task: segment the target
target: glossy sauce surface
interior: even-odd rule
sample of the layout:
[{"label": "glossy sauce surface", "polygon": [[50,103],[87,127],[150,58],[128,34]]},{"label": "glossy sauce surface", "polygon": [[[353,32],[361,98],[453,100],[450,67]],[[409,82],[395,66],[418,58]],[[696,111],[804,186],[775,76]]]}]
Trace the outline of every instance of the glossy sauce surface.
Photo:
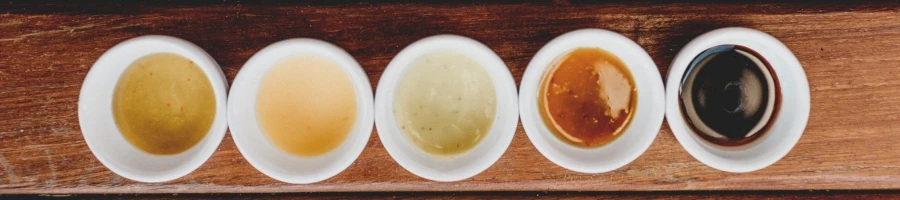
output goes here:
[{"label": "glossy sauce surface", "polygon": [[263,133],[272,144],[282,151],[296,156],[309,157],[321,155],[333,150],[345,141],[352,130],[357,118],[357,109],[356,94],[349,76],[337,63],[327,59],[313,56],[296,56],[281,61],[266,74],[261,82],[257,98],[257,118]]},{"label": "glossy sauce surface", "polygon": [[706,140],[715,144],[726,146],[737,146],[752,142],[761,136],[774,118],[780,100],[777,79],[766,61],[756,53],[748,48],[735,45],[722,45],[708,49],[696,57],[686,71],[682,82],[681,95],[682,112],[694,132]]},{"label": "glossy sauce surface", "polygon": [[562,140],[574,145],[584,147],[595,147],[604,145],[618,138],[625,130],[631,121],[636,107],[637,93],[633,77],[625,64],[616,56],[604,50],[596,48],[578,48],[560,57],[550,68],[543,78],[539,94],[539,107],[542,117],[550,130]]},{"label": "glossy sauce surface", "polygon": [[495,119],[496,107],[496,96],[495,89],[492,79],[485,68],[474,60],[459,52],[440,51],[427,54],[415,60],[401,79],[395,95],[394,110],[394,115],[398,126],[409,141],[421,150],[432,155],[454,155],[463,153],[473,148],[484,139],[489,132]]},{"label": "glossy sauce surface", "polygon": [[139,149],[151,154],[162,155],[169,155],[181,153],[189,149],[198,143],[205,137],[212,125],[216,112],[216,100],[212,86],[206,75],[199,66],[187,58],[171,53],[158,53],[142,57],[130,64],[120,77],[114,91],[112,105],[113,114],[117,127],[127,141]]}]

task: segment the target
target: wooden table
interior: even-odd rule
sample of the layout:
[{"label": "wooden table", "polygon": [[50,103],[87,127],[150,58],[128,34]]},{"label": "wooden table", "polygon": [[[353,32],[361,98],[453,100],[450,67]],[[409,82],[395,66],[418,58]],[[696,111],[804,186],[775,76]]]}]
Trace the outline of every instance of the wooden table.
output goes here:
[{"label": "wooden table", "polygon": [[[109,4],[92,2],[83,4],[61,3],[0,3],[0,193],[263,193],[329,191],[610,191],[900,189],[900,141],[900,102],[900,3],[745,3],[723,4],[658,2],[581,4],[572,2],[446,3],[421,4],[379,3],[242,4],[231,2],[173,3],[165,5]],[[243,63],[258,50],[274,42],[298,36],[327,40],[349,51],[366,70],[374,88],[384,67],[399,50],[422,37],[446,33],[463,35],[481,41],[499,53],[518,82],[529,60],[542,45],[562,33],[581,28],[601,28],[617,31],[636,41],[650,53],[663,76],[677,51],[691,39],[709,30],[732,26],[751,27],[771,34],[783,41],[798,57],[809,77],[812,107],[809,125],[796,147],[784,159],[761,171],[739,174],[717,171],[693,159],[678,143],[665,124],[650,149],[634,162],[613,172],[594,174],[575,173],[556,166],[537,152],[520,127],[507,153],[488,170],[468,180],[442,184],[417,177],[395,164],[374,133],[360,158],[343,173],[320,183],[299,185],[278,182],[256,171],[238,152],[230,136],[226,136],[218,150],[201,168],[186,176],[167,183],[138,183],[115,175],[98,162],[86,146],[78,125],[77,104],[80,86],[92,63],[106,50],[120,41],[146,34],[172,35],[191,41],[205,49],[219,62],[229,80],[233,79]]]}]

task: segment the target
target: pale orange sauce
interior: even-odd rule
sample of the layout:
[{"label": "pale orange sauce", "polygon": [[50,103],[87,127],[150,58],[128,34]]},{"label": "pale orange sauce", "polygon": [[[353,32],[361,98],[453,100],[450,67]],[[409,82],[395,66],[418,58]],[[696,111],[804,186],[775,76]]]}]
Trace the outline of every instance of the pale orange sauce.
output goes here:
[{"label": "pale orange sauce", "polygon": [[261,82],[257,99],[257,115],[260,126],[264,134],[273,145],[284,152],[301,157],[313,157],[322,155],[338,148],[349,136],[357,119],[357,110],[356,93],[349,75],[336,63],[328,59],[314,56],[297,56],[281,61],[268,72]]}]

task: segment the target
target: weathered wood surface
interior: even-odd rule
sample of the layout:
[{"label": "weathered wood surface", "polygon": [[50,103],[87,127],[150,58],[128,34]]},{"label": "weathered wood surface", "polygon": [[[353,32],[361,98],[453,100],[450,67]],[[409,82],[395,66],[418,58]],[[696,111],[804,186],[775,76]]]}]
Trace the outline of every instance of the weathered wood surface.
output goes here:
[{"label": "weathered wood surface", "polygon": [[[300,5],[284,4],[191,3],[170,5],[148,5],[24,3],[0,3],[0,193],[202,193],[336,191],[491,191],[726,190],[900,189],[900,49],[900,2],[850,3],[753,3],[717,4],[695,3],[609,3],[587,4],[556,2],[479,4],[466,2],[454,4],[353,3]],[[530,58],[542,45],[564,32],[582,28],[604,28],[619,32],[644,46],[664,74],[677,51],[692,38],[712,29],[740,25],[761,30],[781,39],[799,58],[810,80],[812,110],[807,130],[795,148],[782,160],[763,170],[742,174],[726,173],[704,166],[684,151],[665,124],[650,149],[631,164],[609,173],[585,174],[564,170],[538,154],[520,127],[508,151],[496,164],[481,174],[462,182],[438,183],[419,178],[401,168],[388,155],[374,133],[361,157],[343,173],[323,182],[305,185],[285,184],[266,177],[247,163],[237,150],[230,136],[226,136],[218,150],[202,167],[187,176],[171,182],[152,184],[134,182],[117,176],[101,165],[85,145],[77,120],[77,101],[81,84],[92,63],[108,48],[126,39],[147,34],[171,35],[189,40],[204,48],[219,62],[230,81],[253,53],[276,41],[297,37],[310,37],[329,41],[347,50],[362,64],[374,86],[388,61],[405,46],[425,36],[447,33],[464,35],[485,43],[502,57],[518,82]]]},{"label": "weathered wood surface", "polygon": [[[312,200],[325,199],[332,200],[355,199],[370,199],[374,200],[391,199],[451,199],[470,200],[493,199],[573,199],[596,200],[642,200],[646,199],[669,200],[689,199],[694,200],[718,199],[741,200],[774,199],[822,200],[845,199],[876,200],[892,200],[900,198],[900,194],[895,191],[696,191],[660,192],[655,192],[410,192],[366,192],[344,193],[288,193],[266,194],[112,194],[40,195],[46,197],[52,197],[70,199],[107,199],[111,200],[128,199],[143,199],[166,200],[172,199],[215,200],[229,199],[238,200],[273,199],[286,200],[293,199]],[[0,196],[0,198],[32,198],[36,195],[15,195],[13,196]]]}]

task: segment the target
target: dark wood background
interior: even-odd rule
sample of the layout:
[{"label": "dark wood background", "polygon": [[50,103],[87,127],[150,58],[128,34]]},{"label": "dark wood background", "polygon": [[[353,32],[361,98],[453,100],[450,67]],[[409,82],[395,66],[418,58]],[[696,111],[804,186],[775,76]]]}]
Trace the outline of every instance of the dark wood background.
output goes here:
[{"label": "dark wood background", "polygon": [[[738,191],[680,191],[678,192],[392,192],[388,193],[382,192],[328,193],[329,192],[305,193],[247,194],[113,194],[39,195],[48,199],[106,199],[110,200],[129,199],[189,199],[204,200],[219,199],[242,200],[267,199],[295,199],[312,200],[327,199],[332,200],[355,199],[371,199],[375,200],[390,199],[456,199],[469,200],[492,199],[574,199],[597,200],[633,200],[656,199],[664,200],[687,199],[697,200],[704,199],[718,199],[741,200],[776,199],[821,200],[841,199],[884,200],[900,199],[900,193],[889,191],[757,191],[750,192]],[[0,196],[0,198],[34,198],[34,195],[12,195],[10,196]]]},{"label": "dark wood background", "polygon": [[[586,3],[561,1],[479,3],[472,1],[433,3],[382,2],[250,3],[212,1],[204,2],[102,3],[0,2],[0,194],[21,193],[248,193],[376,191],[667,191],[714,190],[885,190],[900,189],[900,48],[900,3],[895,1],[807,2],[781,3],[757,2],[711,3],[699,2],[675,3],[659,1]],[[664,76],[675,53],[691,39],[709,30],[732,26],[751,27],[771,34],[783,41],[797,55],[809,78],[812,108],[809,125],[796,147],[784,159],[761,171],[739,174],[717,171],[693,159],[678,143],[665,124],[650,149],[634,162],[616,171],[598,174],[581,174],[558,167],[538,153],[520,128],[506,154],[488,170],[468,180],[450,183],[431,182],[408,173],[391,159],[374,133],[361,157],[343,173],[320,183],[301,185],[281,183],[263,175],[247,163],[236,148],[230,136],[226,136],[218,150],[202,167],[182,178],[167,183],[139,183],[119,177],[100,164],[85,145],[77,120],[77,104],[80,86],[91,65],[105,51],[117,43],[133,37],[150,34],[172,35],[194,42],[215,57],[230,81],[249,57],[268,44],[288,38],[307,37],[329,41],[351,53],[365,69],[374,86],[387,63],[403,47],[425,36],[448,33],[467,36],[485,43],[502,57],[518,82],[529,60],[542,45],[562,33],[581,28],[602,28],[616,31],[636,41],[652,56]],[[705,193],[689,193],[698,198]]]}]

